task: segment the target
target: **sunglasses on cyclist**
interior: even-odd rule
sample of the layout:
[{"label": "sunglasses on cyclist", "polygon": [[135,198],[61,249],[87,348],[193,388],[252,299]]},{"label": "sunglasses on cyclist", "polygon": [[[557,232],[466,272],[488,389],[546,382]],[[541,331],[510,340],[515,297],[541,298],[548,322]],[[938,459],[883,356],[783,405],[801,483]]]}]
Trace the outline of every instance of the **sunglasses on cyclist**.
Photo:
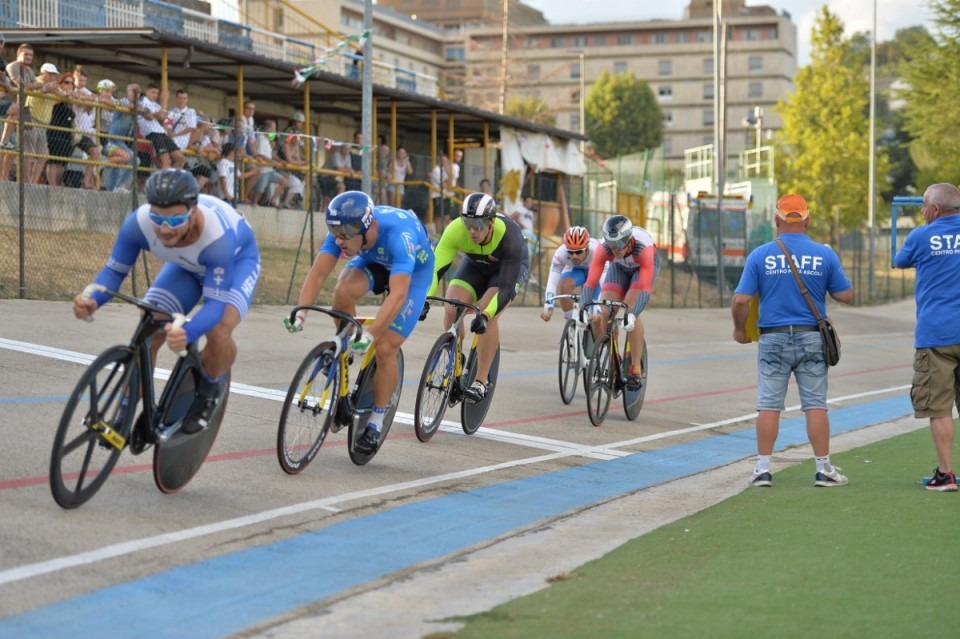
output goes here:
[{"label": "sunglasses on cyclist", "polygon": [[568,249],[567,251],[569,255],[580,255],[586,253],[587,249],[580,249],[574,250]]},{"label": "sunglasses on cyclist", "polygon": [[463,221],[468,230],[481,231],[488,229],[492,224],[493,219],[481,217],[480,218],[472,217],[462,217]]},{"label": "sunglasses on cyclist", "polygon": [[167,226],[170,228],[178,228],[187,222],[192,214],[192,209],[188,209],[185,213],[177,215],[164,215],[152,210],[148,214],[149,218],[154,225],[158,227]]},{"label": "sunglasses on cyclist", "polygon": [[329,227],[329,232],[336,238],[342,240],[348,240],[360,234],[362,223],[349,223],[351,224],[331,225]]}]

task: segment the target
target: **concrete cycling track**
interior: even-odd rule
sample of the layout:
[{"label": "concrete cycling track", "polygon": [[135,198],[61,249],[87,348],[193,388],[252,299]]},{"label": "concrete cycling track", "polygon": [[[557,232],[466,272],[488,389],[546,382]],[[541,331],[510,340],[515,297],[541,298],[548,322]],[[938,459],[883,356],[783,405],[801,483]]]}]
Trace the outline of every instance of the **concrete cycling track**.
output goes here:
[{"label": "concrete cycling track", "polygon": [[[72,637],[377,636],[419,637],[450,625],[435,620],[488,609],[496,603],[543,586],[547,577],[569,570],[664,522],[703,507],[744,487],[754,449],[755,347],[733,343],[728,310],[652,309],[644,314],[651,365],[645,408],[636,422],[627,422],[617,402],[601,428],[588,424],[582,389],[569,407],[558,401],[556,366],[560,322],[541,323],[537,309],[511,309],[503,319],[501,380],[486,426],[471,438],[458,433],[458,410],[450,410],[444,430],[426,445],[414,438],[410,421],[422,360],[441,327],[437,308],[405,345],[406,374],[400,414],[382,451],[366,468],[350,463],[340,437],[328,440],[311,467],[298,477],[284,476],[275,460],[276,421],[285,386],[309,346],[329,333],[328,324],[314,320],[302,335],[288,336],[279,324],[284,308],[255,308],[237,332],[240,351],[224,428],[203,470],[180,494],[165,497],[153,487],[149,458],[125,455],[99,495],[76,511],[62,511],[52,502],[46,480],[51,441],[65,400],[85,365],[109,344],[126,341],[133,327],[134,309],[111,304],[89,325],[73,320],[66,302],[0,301],[0,428],[4,443],[0,456],[0,637]],[[831,373],[831,417],[838,447],[924,425],[912,419],[906,394],[911,375],[913,303],[902,303],[876,308],[830,308],[844,340],[843,362]],[[806,438],[792,387],[777,448],[803,446]],[[780,453],[780,463],[802,459],[802,448]],[[173,356],[165,354],[159,367],[169,369]]]}]

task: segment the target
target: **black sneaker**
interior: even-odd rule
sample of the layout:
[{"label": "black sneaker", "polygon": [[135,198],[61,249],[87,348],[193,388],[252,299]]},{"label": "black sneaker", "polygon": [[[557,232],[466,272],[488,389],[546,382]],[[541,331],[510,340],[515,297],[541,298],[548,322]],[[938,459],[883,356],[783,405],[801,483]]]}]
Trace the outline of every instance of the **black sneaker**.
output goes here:
[{"label": "black sneaker", "polygon": [[219,403],[218,396],[211,397],[203,395],[198,395],[195,399],[193,404],[190,410],[185,417],[181,427],[181,431],[187,434],[196,434],[207,428]]},{"label": "black sneaker", "polygon": [[757,472],[755,471],[750,482],[750,486],[755,487],[772,487],[773,483],[772,475],[769,471]]},{"label": "black sneaker", "polygon": [[633,392],[639,391],[643,387],[643,382],[642,377],[638,374],[631,374],[627,376],[625,385],[627,390]]},{"label": "black sneaker", "polygon": [[381,433],[372,426],[368,425],[360,438],[355,443],[354,449],[361,454],[373,454],[379,449]]},{"label": "black sneaker", "polygon": [[957,491],[958,487],[954,473],[943,473],[936,467],[933,477],[923,486],[928,490],[943,492],[948,492]]},{"label": "black sneaker", "polygon": [[470,387],[463,391],[464,398],[473,403],[477,403],[483,400],[487,394],[488,386],[476,379]]}]

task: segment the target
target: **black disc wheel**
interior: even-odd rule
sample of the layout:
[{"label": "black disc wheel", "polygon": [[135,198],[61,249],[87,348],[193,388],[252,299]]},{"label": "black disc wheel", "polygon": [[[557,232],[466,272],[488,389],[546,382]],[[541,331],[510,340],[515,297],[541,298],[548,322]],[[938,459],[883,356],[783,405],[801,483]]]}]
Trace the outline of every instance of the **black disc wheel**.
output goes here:
[{"label": "black disc wheel", "polygon": [[398,367],[398,379],[391,396],[387,413],[384,417],[380,434],[380,443],[376,450],[370,453],[364,453],[357,450],[355,444],[366,428],[374,405],[374,383],[377,366],[376,358],[372,359],[366,369],[360,371],[357,383],[357,388],[352,397],[357,416],[350,425],[349,432],[349,455],[352,462],[360,467],[372,460],[383,446],[387,437],[398,408],[403,384],[404,366],[404,359],[402,351],[398,351],[397,363]]},{"label": "black disc wheel", "polygon": [[[481,401],[475,403],[465,399],[461,405],[461,422],[462,430],[468,435],[474,434],[483,423],[491,404],[496,387],[500,357],[500,349],[498,345],[489,373],[486,394]],[[472,348],[467,360],[463,381],[463,388],[468,388],[475,378],[477,370],[478,352]]]},{"label": "black disc wheel", "polygon": [[[641,387],[637,390],[624,389],[623,404],[626,416],[631,421],[635,420],[640,413],[643,405],[647,384],[648,372],[647,349],[645,341],[640,362],[642,371],[641,378]],[[632,359],[632,353],[627,353],[624,358],[623,363],[623,376],[626,380],[630,370]]]}]

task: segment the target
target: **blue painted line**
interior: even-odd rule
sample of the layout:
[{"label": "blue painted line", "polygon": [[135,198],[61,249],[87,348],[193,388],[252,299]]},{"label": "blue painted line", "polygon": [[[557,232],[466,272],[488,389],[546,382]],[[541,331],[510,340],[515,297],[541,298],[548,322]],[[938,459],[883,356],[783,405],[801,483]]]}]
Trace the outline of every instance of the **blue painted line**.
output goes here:
[{"label": "blue painted line", "polygon": [[[756,454],[753,434],[740,432],[606,461],[597,462],[409,504],[282,541],[187,565],[71,599],[0,621],[0,637],[61,638],[67,631],[72,639],[102,638],[209,639],[231,635],[284,613],[426,561],[434,560],[518,529],[611,498],[744,459]],[[830,411],[831,429],[835,435],[912,414],[909,397],[901,396]],[[804,417],[782,421],[777,450],[807,443]]]}]

